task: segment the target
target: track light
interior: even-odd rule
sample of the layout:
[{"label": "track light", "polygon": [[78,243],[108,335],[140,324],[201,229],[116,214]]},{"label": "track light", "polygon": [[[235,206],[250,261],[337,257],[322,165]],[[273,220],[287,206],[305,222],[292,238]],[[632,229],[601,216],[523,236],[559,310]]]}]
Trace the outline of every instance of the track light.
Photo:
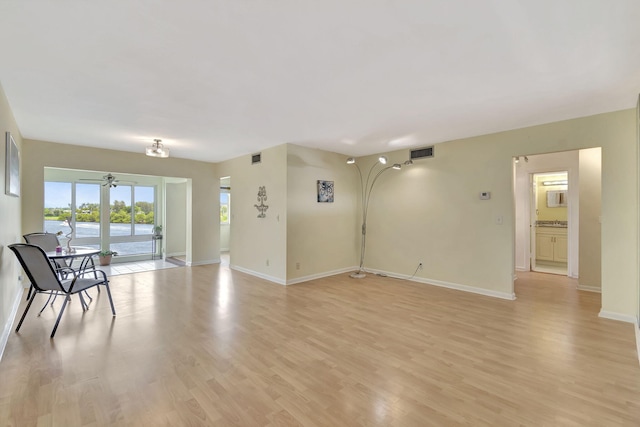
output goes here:
[{"label": "track light", "polygon": [[355,162],[355,158],[351,157],[347,159],[346,163],[349,164],[354,164]]},{"label": "track light", "polygon": [[384,165],[385,164],[386,164],[388,160],[387,157],[383,156],[380,156],[378,159],[379,162]]}]

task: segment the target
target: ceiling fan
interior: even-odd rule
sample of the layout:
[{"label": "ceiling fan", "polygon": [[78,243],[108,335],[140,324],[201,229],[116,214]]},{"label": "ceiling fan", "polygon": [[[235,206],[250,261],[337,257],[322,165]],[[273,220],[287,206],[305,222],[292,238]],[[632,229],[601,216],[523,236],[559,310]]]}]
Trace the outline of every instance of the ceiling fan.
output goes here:
[{"label": "ceiling fan", "polygon": [[[102,177],[104,178],[100,179],[81,179],[79,180],[97,182],[102,182],[102,186],[108,186],[111,188],[115,188],[121,181],[116,178],[113,174],[109,173],[106,175]],[[135,183],[133,182],[126,182],[129,183]]]}]

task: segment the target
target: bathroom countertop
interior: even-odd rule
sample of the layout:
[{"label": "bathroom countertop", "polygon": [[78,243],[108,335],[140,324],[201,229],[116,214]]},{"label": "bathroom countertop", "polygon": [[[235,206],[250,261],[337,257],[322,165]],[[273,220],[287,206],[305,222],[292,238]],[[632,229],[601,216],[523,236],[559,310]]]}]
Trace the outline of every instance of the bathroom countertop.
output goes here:
[{"label": "bathroom countertop", "polygon": [[535,226],[537,227],[558,228],[568,228],[568,222],[566,221],[536,221]]}]

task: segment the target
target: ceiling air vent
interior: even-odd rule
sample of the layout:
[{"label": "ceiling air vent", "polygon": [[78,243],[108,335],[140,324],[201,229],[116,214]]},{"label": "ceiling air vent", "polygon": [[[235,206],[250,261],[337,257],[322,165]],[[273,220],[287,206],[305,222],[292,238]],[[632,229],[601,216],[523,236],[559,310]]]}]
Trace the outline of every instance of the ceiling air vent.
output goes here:
[{"label": "ceiling air vent", "polygon": [[410,159],[412,160],[435,157],[434,156],[434,146],[431,146],[427,147],[416,149],[410,151]]},{"label": "ceiling air vent", "polygon": [[254,164],[261,163],[261,153],[256,153],[258,154],[252,154],[251,159],[251,164]]}]

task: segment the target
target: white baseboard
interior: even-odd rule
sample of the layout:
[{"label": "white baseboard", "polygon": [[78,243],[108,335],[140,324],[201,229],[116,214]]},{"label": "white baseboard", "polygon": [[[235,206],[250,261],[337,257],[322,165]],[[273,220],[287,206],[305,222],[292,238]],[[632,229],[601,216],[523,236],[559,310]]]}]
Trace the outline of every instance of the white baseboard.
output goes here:
[{"label": "white baseboard", "polygon": [[601,293],[601,288],[597,286],[578,285],[577,288],[579,290],[586,291],[590,292]]},{"label": "white baseboard", "polygon": [[345,273],[355,271],[359,268],[357,266],[353,267],[354,266],[341,269],[325,272],[315,274],[289,280],[287,280],[286,284],[291,285],[313,280]]},{"label": "white baseboard", "polygon": [[1,361],[6,346],[8,341],[9,336],[13,327],[14,322],[22,297],[24,293],[24,289],[21,285],[19,288],[21,291],[17,293],[16,297],[14,299],[11,311],[3,330],[2,334],[0,337],[0,361]]},{"label": "white baseboard", "polygon": [[207,260],[192,262],[186,262],[186,266],[193,266],[206,265],[220,263],[221,261],[218,257],[217,259]]},{"label": "white baseboard", "polygon": [[186,256],[186,252],[170,252],[172,253],[168,253],[164,256],[168,257],[185,256]]},{"label": "white baseboard", "polygon": [[230,248],[220,248],[220,252],[229,252],[230,250]]},{"label": "white baseboard", "polygon": [[636,317],[635,316],[618,313],[609,311],[601,310],[598,316],[602,318],[630,323],[637,325]]},{"label": "white baseboard", "polygon": [[251,270],[241,267],[234,265],[230,265],[230,268],[241,272],[273,282],[282,285],[287,285],[286,281],[282,279]]},{"label": "white baseboard", "polygon": [[391,277],[403,279],[420,283],[430,285],[456,290],[478,294],[491,297],[509,300],[515,300],[516,298],[515,292],[509,293],[490,290],[466,285],[425,278],[407,277],[393,273],[383,271],[371,270],[367,270],[377,273],[383,274]]},{"label": "white baseboard", "polygon": [[517,271],[529,272],[530,270],[529,268],[525,267],[520,267],[516,266],[515,269]]}]

